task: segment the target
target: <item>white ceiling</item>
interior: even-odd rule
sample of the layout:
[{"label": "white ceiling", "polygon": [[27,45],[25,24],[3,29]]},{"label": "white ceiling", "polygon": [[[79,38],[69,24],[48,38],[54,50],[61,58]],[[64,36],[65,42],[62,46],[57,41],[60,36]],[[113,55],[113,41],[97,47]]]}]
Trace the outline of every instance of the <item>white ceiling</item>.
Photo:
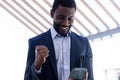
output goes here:
[{"label": "white ceiling", "polygon": [[[116,33],[119,33],[120,31],[120,0],[75,0],[77,4],[77,11],[75,17],[74,26],[73,24],[72,30],[76,32],[76,33],[81,35],[84,36],[88,37],[89,40],[92,40],[96,38],[101,38],[105,36],[110,36]],[[0,3],[1,8],[2,8],[7,12],[18,20],[21,21],[19,22],[25,25],[25,27],[26,27],[33,32],[33,33],[38,34],[47,30],[51,27],[53,21],[49,14],[53,0],[1,0]]]}]

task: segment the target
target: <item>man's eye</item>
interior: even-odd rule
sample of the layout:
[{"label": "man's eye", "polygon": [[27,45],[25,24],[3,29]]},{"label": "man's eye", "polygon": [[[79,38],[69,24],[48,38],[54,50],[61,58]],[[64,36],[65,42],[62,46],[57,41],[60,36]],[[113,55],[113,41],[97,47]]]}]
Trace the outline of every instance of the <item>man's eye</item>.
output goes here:
[{"label": "man's eye", "polygon": [[60,16],[57,18],[64,20],[65,18],[66,17]]},{"label": "man's eye", "polygon": [[58,16],[58,19],[63,20],[68,19],[66,20],[73,21],[74,19],[74,17],[68,17],[68,18],[64,16]]},{"label": "man's eye", "polygon": [[67,19],[69,20],[70,21],[71,21],[75,18],[71,17]]},{"label": "man's eye", "polygon": [[71,19],[73,18],[68,18],[69,21],[73,20]]}]

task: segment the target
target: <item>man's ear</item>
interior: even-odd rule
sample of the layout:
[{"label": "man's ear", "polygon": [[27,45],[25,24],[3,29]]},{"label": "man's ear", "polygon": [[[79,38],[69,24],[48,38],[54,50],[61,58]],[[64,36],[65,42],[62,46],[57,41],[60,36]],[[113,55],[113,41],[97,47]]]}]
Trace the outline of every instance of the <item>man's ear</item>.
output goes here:
[{"label": "man's ear", "polygon": [[53,19],[53,10],[52,11],[51,9],[50,14]]}]

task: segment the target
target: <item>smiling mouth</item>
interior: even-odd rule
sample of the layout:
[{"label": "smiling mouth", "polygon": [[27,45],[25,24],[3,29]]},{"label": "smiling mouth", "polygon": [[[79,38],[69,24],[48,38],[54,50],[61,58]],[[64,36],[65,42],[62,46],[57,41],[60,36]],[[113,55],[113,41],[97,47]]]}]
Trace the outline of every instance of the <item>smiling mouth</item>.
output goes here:
[{"label": "smiling mouth", "polygon": [[66,31],[70,28],[66,26],[65,28],[65,26],[61,26],[61,28],[62,30]]},{"label": "smiling mouth", "polygon": [[69,30],[69,26],[60,26],[59,29],[59,34],[62,36],[66,36]]},{"label": "smiling mouth", "polygon": [[64,30],[67,30],[69,28],[67,27],[60,27]]}]

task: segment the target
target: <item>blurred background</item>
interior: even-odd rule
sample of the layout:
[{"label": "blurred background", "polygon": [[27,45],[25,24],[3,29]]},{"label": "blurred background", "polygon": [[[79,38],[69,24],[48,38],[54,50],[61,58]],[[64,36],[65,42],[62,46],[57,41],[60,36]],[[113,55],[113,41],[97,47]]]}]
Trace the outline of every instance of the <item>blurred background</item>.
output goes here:
[{"label": "blurred background", "polygon": [[[0,80],[23,80],[26,63],[28,46],[28,39],[39,34],[48,30],[52,25],[52,19],[49,14],[53,0],[0,0]],[[77,4],[77,10],[76,12],[74,24],[72,28],[72,31],[74,31],[78,34],[82,36],[84,36],[88,38],[92,48],[93,54],[93,62],[94,74],[95,80],[120,80],[120,4],[120,0],[75,0]]]}]

